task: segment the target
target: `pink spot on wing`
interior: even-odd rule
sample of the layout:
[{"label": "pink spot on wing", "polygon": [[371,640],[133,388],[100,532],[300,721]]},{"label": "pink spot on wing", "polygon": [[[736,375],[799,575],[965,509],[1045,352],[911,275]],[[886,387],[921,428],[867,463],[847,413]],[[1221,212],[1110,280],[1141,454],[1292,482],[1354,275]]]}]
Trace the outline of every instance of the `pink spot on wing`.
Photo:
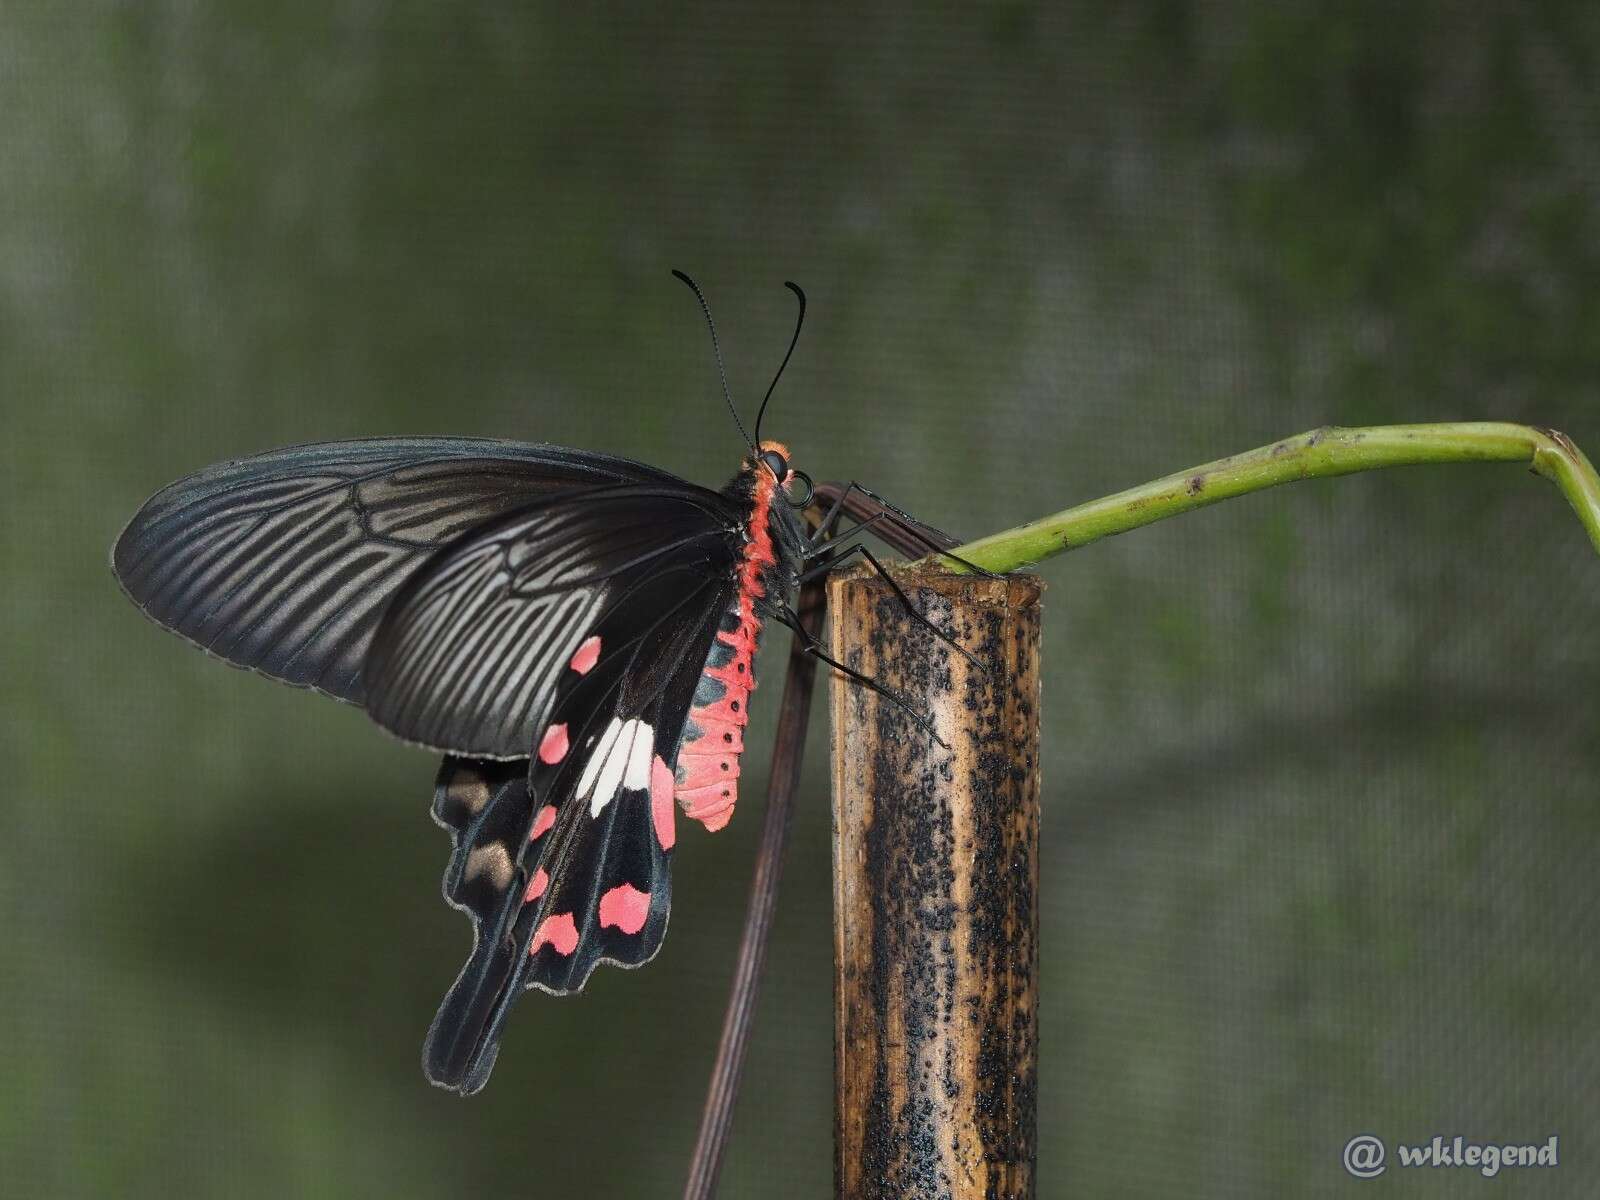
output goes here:
[{"label": "pink spot on wing", "polygon": [[570,668],[580,674],[585,674],[595,666],[601,650],[601,638],[597,634],[585,640],[576,651],[570,661]]},{"label": "pink spot on wing", "polygon": [[556,814],[556,805],[548,804],[541,808],[531,828],[529,841],[536,840],[551,828],[555,822]]},{"label": "pink spot on wing", "polygon": [[530,944],[529,955],[535,953],[546,944],[550,945],[557,953],[564,956],[572,954],[577,945],[578,935],[573,915],[569,912],[547,917],[539,926]]},{"label": "pink spot on wing", "polygon": [[650,783],[650,795],[652,816],[657,839],[663,850],[670,850],[675,843],[674,782],[673,772],[666,765],[662,757],[657,754],[652,763]]},{"label": "pink spot on wing", "polygon": [[625,883],[604,893],[601,898],[598,911],[601,927],[614,926],[626,934],[636,934],[643,928],[649,912],[651,896],[649,892],[642,891],[629,884]]},{"label": "pink spot on wing", "polygon": [[561,761],[569,750],[569,738],[566,724],[558,723],[548,727],[540,743],[538,754],[540,761],[548,765],[552,765]]},{"label": "pink spot on wing", "polygon": [[524,897],[524,903],[532,903],[542,895],[548,886],[549,880],[547,872],[541,867],[537,869],[529,884]]}]

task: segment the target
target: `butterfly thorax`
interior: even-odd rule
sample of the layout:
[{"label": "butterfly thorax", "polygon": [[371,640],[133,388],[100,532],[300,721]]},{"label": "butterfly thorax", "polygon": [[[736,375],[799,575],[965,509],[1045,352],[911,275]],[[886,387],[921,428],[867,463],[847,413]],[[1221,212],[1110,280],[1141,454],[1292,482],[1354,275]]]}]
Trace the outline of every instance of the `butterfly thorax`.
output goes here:
[{"label": "butterfly thorax", "polygon": [[[723,493],[743,505],[747,514],[734,594],[722,614],[694,695],[675,769],[675,797],[685,813],[713,832],[727,825],[736,802],[744,728],[748,721],[749,697],[755,686],[754,661],[764,614],[785,601],[795,582],[803,534],[798,520],[779,494],[780,483],[754,454]],[[763,441],[761,450],[775,450],[787,459],[787,450],[777,442]]]}]

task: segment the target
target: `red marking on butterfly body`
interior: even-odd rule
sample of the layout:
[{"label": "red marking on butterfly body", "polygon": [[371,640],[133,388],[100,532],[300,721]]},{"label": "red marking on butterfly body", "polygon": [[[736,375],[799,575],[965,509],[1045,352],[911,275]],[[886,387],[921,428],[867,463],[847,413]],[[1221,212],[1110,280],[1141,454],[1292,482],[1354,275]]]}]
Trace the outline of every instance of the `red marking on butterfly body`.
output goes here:
[{"label": "red marking on butterfly body", "polygon": [[[675,796],[687,815],[702,822],[708,831],[718,831],[728,823],[737,800],[738,759],[743,749],[742,731],[748,720],[748,699],[755,686],[753,661],[762,625],[756,603],[767,594],[762,575],[777,562],[768,524],[778,482],[762,464],[754,467],[752,508],[738,570],[738,589],[732,610],[739,618],[734,631],[718,630],[715,637],[729,652],[727,662],[720,666],[705,665],[702,675],[722,685],[723,695],[714,702],[692,706],[690,717],[693,731],[680,748],[675,779]],[[777,442],[763,441],[761,451],[773,450],[788,459],[788,449]]]},{"label": "red marking on butterfly body", "polygon": [[537,840],[554,825],[556,816],[556,805],[548,804],[541,808],[534,821],[530,832],[529,841]]}]

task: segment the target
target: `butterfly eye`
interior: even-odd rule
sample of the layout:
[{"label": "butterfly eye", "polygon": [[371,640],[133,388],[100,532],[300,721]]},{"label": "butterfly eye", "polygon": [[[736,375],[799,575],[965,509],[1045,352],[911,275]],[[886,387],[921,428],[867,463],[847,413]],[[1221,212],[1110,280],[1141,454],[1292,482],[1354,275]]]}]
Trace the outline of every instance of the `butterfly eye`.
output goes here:
[{"label": "butterfly eye", "polygon": [[810,476],[796,468],[790,471],[784,487],[785,500],[790,506],[801,510],[811,503],[814,493],[814,486]]},{"label": "butterfly eye", "polygon": [[761,461],[772,473],[777,480],[783,482],[788,472],[788,466],[783,456],[775,451],[768,450],[761,453]]}]

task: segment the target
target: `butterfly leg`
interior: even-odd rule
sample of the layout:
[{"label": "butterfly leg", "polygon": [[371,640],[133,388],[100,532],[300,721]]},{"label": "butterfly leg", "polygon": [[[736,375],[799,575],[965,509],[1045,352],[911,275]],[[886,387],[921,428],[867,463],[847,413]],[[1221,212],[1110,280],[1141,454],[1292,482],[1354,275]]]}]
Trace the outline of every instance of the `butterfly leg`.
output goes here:
[{"label": "butterfly leg", "polygon": [[803,556],[804,560],[809,562],[831,551],[839,549],[842,543],[869,529],[880,521],[896,522],[890,513],[880,511],[862,520],[844,533],[836,533],[826,541],[810,543]]},{"label": "butterfly leg", "polygon": [[[852,555],[860,553],[891,589],[910,618],[928,630],[986,674],[990,673],[989,667],[933,622],[915,606],[900,585],[863,543],[857,543],[840,550],[825,562],[820,563],[801,574],[798,581],[802,585],[810,580],[831,570]],[[860,530],[859,525],[850,535]]]},{"label": "butterfly leg", "polygon": [[851,488],[847,487],[833,503],[821,519],[815,529],[807,539],[808,552],[812,554],[820,553],[823,545],[831,536],[843,512],[844,504]]},{"label": "butterfly leg", "polygon": [[938,734],[930,718],[918,711],[905,697],[868,676],[847,666],[828,655],[820,643],[802,626],[798,614],[785,605],[777,610],[778,619],[793,631],[800,640],[802,652],[815,658],[843,674],[858,684],[884,697],[901,709],[917,723],[941,747],[948,749],[948,744]]},{"label": "butterfly leg", "polygon": [[958,543],[956,539],[933,527],[924,524],[853,479],[829,509],[810,539],[811,546],[819,548],[810,553],[820,553],[820,544],[832,536],[852,491],[859,493],[880,507],[878,512],[863,520],[843,536],[848,536],[882,519],[904,533],[914,542],[932,552],[944,555],[966,567],[972,572],[990,578],[999,578],[996,574],[949,552]]},{"label": "butterfly leg", "polygon": [[855,491],[871,499],[871,494],[856,481],[851,481],[840,493],[818,524],[808,540],[811,555],[820,553],[828,541],[838,540],[837,528],[841,519],[847,516],[856,521],[857,525],[842,537],[885,519],[895,527],[905,529],[914,544],[942,551],[957,544],[956,540],[934,529],[931,536],[920,529],[906,526],[906,521],[914,521],[874,498],[875,511],[866,518],[859,517],[849,504],[850,494]]}]

